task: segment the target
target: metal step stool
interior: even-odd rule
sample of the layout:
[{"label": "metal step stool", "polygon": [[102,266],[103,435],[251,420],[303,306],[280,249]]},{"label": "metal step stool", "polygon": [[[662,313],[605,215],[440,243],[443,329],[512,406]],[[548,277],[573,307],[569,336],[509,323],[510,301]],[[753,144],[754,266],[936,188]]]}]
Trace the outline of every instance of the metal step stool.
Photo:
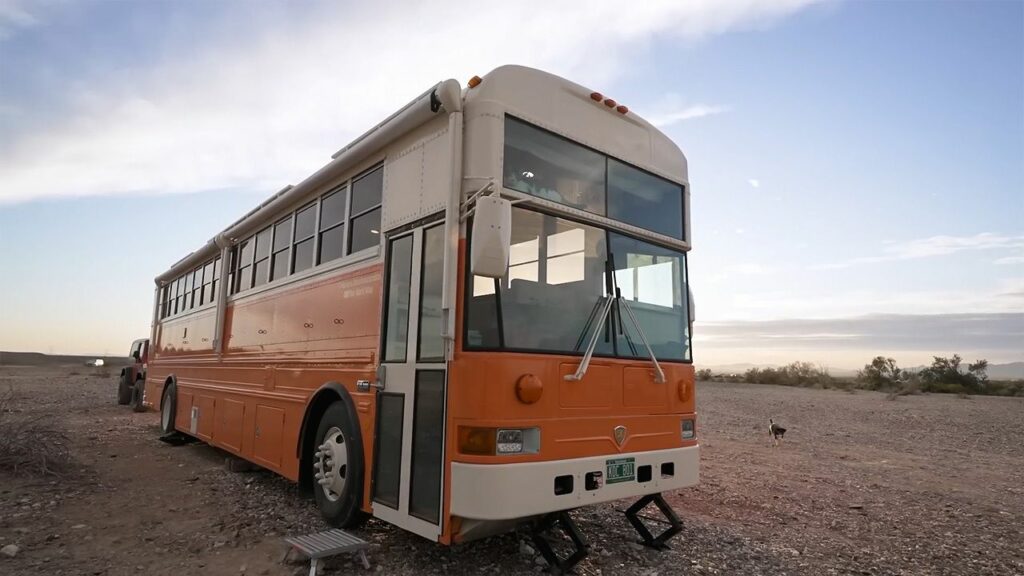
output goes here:
[{"label": "metal step stool", "polygon": [[317,560],[344,553],[352,553],[357,555],[365,568],[369,570],[370,564],[364,551],[370,547],[369,543],[340,529],[333,529],[328,531],[307,535],[284,538],[289,545],[282,562],[286,561],[291,553],[296,550],[307,556],[310,560],[310,567],[309,576],[316,576]]}]

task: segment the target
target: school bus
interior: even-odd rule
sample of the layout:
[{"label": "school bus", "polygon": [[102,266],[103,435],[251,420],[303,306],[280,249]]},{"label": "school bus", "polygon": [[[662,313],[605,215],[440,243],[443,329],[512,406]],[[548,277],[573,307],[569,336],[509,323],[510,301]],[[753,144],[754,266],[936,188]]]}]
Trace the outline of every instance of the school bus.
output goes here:
[{"label": "school bus", "polygon": [[455,79],[440,82],[333,155],[330,162],[301,182],[278,192],[157,277],[144,405],[159,411],[163,431],[189,435],[309,487],[323,516],[335,526],[352,527],[371,515],[436,542],[451,544],[509,530],[526,521],[570,519],[563,511],[606,501],[659,494],[698,483],[699,463],[691,351],[692,311],[686,264],[691,239],[686,157],[668,137],[619,102],[559,77],[522,66],[503,66],[462,86]]}]

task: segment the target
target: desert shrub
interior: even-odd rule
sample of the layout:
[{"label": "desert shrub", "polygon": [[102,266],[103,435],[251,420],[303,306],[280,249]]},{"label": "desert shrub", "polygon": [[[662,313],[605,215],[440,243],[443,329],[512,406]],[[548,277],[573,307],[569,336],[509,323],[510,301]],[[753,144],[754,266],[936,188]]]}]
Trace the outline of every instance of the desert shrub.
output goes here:
[{"label": "desert shrub", "polygon": [[923,391],[932,392],[959,393],[985,393],[988,384],[987,371],[988,361],[983,359],[968,365],[966,371],[961,367],[962,359],[958,354],[949,358],[934,356],[932,365],[922,370],[918,373]]},{"label": "desert shrub", "polygon": [[110,378],[112,373],[111,368],[105,365],[95,367],[93,371],[93,376],[100,378]]},{"label": "desert shrub", "polygon": [[72,470],[72,460],[67,436],[53,425],[54,419],[32,417],[16,410],[14,392],[9,390],[0,394],[0,474],[8,474],[16,476],[64,476]]},{"label": "desert shrub", "polygon": [[826,388],[836,387],[837,382],[824,367],[816,366],[807,362],[795,362],[779,368],[750,368],[743,376],[744,381],[749,383],[768,384],[791,386]]},{"label": "desert shrub", "polygon": [[903,386],[905,374],[896,364],[895,359],[878,356],[857,373],[857,380],[861,387],[870,390],[879,390],[898,391]]},{"label": "desert shrub", "polygon": [[713,372],[709,369],[701,369],[696,371],[696,379],[700,381],[708,381],[712,380],[714,376]]}]

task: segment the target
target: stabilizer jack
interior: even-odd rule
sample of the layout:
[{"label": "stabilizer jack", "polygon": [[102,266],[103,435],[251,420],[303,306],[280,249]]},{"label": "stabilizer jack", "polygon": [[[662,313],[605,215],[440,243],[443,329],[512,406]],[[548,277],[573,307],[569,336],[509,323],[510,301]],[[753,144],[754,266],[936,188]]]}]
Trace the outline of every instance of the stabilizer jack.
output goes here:
[{"label": "stabilizer jack", "polygon": [[[537,549],[551,567],[559,573],[563,574],[571,572],[574,566],[588,555],[588,546],[579,529],[567,511],[549,513],[535,523],[531,532],[531,538]],[[573,552],[565,558],[560,558],[555,552],[547,536],[556,526],[566,535],[573,545]]]},{"label": "stabilizer jack", "polygon": [[[666,542],[682,531],[682,523],[674,511],[665,501],[660,493],[645,495],[626,510],[625,514],[630,523],[641,537],[641,543],[646,546],[661,550],[669,548]],[[641,519],[647,520],[659,523],[668,524],[669,527],[657,536],[653,536]],[[652,501],[664,516],[664,519],[639,515]]]}]

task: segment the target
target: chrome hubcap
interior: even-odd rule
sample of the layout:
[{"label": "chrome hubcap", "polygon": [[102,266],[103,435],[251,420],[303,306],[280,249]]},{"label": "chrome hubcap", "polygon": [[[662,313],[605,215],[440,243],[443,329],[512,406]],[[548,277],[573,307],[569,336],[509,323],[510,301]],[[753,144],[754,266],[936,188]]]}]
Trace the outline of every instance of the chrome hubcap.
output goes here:
[{"label": "chrome hubcap", "polygon": [[314,467],[315,473],[314,477],[327,499],[334,502],[340,499],[345,487],[347,471],[347,450],[345,444],[345,438],[340,429],[332,426],[327,432],[322,443],[317,449],[314,455]]}]

